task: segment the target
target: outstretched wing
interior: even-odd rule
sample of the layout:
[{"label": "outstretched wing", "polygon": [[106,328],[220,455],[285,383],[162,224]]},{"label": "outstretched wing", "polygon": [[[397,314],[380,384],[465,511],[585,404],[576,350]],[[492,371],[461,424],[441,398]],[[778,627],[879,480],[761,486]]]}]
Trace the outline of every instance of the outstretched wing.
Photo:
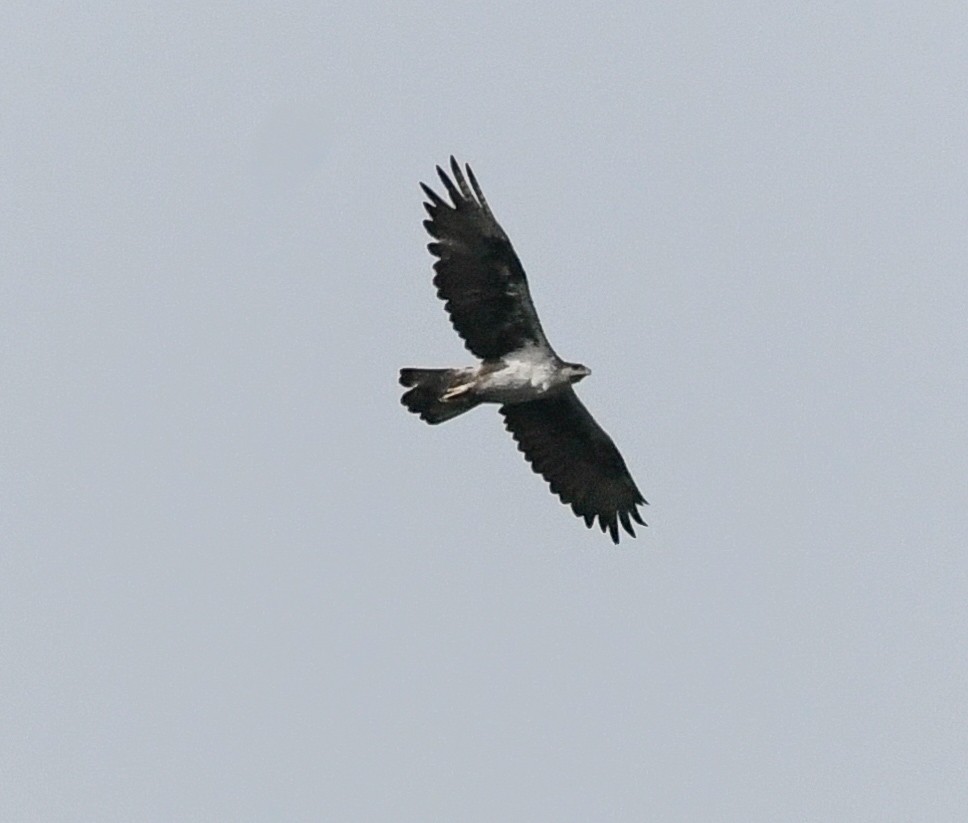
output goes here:
[{"label": "outstretched wing", "polygon": [[602,532],[607,530],[615,543],[619,542],[618,521],[630,535],[636,536],[629,518],[644,526],[636,506],[647,503],[636,486],[621,455],[611,439],[597,423],[570,387],[556,395],[523,403],[503,405],[500,410],[507,428],[534,470],[546,479],[554,493],[591,527],[597,516]]},{"label": "outstretched wing", "polygon": [[430,202],[424,204],[430,216],[423,224],[434,239],[427,247],[436,258],[434,284],[450,316],[452,324],[471,352],[481,359],[495,359],[529,345],[534,345],[553,353],[543,332],[532,302],[524,270],[508,238],[494,217],[469,166],[465,177],[455,159],[451,157],[452,180],[438,165],[437,170],[453,205],[449,204],[425,184],[420,184]]}]

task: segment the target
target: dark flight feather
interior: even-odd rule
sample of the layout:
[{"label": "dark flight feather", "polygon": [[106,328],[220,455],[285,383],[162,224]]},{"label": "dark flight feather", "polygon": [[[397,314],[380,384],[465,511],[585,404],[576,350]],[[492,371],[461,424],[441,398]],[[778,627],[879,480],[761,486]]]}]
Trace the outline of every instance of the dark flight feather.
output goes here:
[{"label": "dark flight feather", "polygon": [[456,330],[472,353],[483,360],[493,360],[532,344],[554,354],[541,327],[531,298],[524,270],[507,236],[492,214],[469,165],[466,179],[455,159],[451,158],[452,179],[438,166],[437,171],[451,201],[450,205],[425,184],[420,184],[429,201],[424,204],[430,218],[423,223],[434,240],[427,247],[436,258],[434,283]]},{"label": "dark flight feather", "polygon": [[535,472],[543,476],[555,494],[591,527],[597,516],[602,532],[608,531],[615,544],[619,542],[618,522],[630,535],[635,536],[631,520],[645,526],[636,506],[647,503],[636,486],[618,449],[569,387],[557,394],[523,403],[503,405],[500,410],[507,428]]}]

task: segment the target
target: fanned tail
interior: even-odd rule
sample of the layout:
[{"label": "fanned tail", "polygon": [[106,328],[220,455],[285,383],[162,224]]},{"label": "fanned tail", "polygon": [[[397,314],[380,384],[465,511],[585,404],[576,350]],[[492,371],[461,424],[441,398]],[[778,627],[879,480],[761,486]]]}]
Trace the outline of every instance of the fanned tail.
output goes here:
[{"label": "fanned tail", "polygon": [[400,370],[400,384],[410,389],[402,395],[401,401],[404,406],[430,424],[438,424],[457,416],[475,407],[479,402],[469,393],[456,395],[445,400],[444,395],[458,382],[457,378],[465,374],[463,369],[429,369],[405,368]]}]

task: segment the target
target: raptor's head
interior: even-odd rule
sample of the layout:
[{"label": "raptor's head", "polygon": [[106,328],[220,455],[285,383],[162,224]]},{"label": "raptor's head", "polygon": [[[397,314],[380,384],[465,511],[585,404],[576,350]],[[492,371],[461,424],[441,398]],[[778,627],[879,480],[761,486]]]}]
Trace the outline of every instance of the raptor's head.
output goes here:
[{"label": "raptor's head", "polygon": [[591,370],[584,365],[572,363],[564,363],[564,369],[571,383],[576,383],[591,374]]}]

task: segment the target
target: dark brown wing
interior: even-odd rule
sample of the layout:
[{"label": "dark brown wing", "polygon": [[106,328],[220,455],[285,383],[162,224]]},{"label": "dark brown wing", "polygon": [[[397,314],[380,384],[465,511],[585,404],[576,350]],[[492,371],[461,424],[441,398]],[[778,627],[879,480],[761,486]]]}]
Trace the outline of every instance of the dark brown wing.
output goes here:
[{"label": "dark brown wing", "polygon": [[425,184],[420,184],[430,202],[424,204],[430,216],[423,224],[434,239],[427,247],[436,258],[434,284],[450,316],[452,324],[471,352],[481,359],[495,359],[528,345],[535,345],[553,354],[543,332],[531,299],[524,270],[505,233],[494,217],[469,166],[465,177],[453,156],[450,163],[454,181],[438,166],[437,170],[453,205],[449,204]]},{"label": "dark brown wing", "polygon": [[629,518],[644,526],[636,506],[647,503],[637,488],[619,452],[611,439],[598,424],[570,388],[553,396],[519,404],[506,404],[500,408],[507,428],[534,470],[546,479],[554,493],[591,527],[597,517],[603,533],[607,530],[615,543],[619,542],[618,521],[630,535],[636,536]]}]

